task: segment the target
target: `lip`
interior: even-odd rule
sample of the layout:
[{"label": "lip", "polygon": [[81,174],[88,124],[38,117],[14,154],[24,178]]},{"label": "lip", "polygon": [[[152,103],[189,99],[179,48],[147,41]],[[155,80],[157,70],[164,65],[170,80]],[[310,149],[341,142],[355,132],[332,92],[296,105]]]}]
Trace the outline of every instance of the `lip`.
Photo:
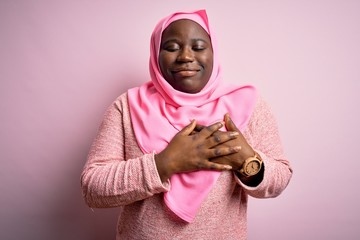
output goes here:
[{"label": "lip", "polygon": [[183,71],[178,71],[173,73],[175,77],[191,77],[197,74],[198,71],[190,70],[181,70]]},{"label": "lip", "polygon": [[182,68],[181,69],[177,69],[173,71],[172,72],[174,76],[179,77],[191,77],[197,74],[199,70],[198,69]]}]

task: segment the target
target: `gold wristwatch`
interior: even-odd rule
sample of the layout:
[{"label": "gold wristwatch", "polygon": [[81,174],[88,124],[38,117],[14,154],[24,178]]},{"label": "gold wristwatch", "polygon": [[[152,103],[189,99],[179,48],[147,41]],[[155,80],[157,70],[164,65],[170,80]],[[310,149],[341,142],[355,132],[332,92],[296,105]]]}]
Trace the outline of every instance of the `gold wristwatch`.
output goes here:
[{"label": "gold wristwatch", "polygon": [[238,170],[238,172],[247,177],[253,176],[259,173],[262,167],[263,163],[262,159],[259,157],[257,153],[255,153],[253,157],[251,157],[247,158],[243,164],[241,169]]}]

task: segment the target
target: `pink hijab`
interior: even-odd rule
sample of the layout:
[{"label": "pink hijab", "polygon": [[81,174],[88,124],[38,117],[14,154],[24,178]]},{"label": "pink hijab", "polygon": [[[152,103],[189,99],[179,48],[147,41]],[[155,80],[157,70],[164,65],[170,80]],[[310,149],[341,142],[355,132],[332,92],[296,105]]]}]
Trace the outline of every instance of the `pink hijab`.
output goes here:
[{"label": "pink hijab", "polygon": [[[253,86],[231,86],[222,82],[221,69],[218,59],[218,52],[216,46],[216,40],[209,26],[207,15],[205,9],[193,12],[176,12],[162,19],[156,26],[151,36],[150,57],[149,69],[150,68],[151,81],[144,84],[139,87],[127,90],[133,127],[136,138],[140,148],[144,153],[161,152],[169,143],[173,137],[177,133],[193,119],[197,120],[197,124],[208,125],[223,120],[224,114],[228,113],[241,131],[246,127],[254,106],[256,98],[256,92]],[[201,25],[210,36],[213,49],[213,69],[212,74],[207,84],[199,93],[191,94],[177,91],[163,78],[158,62],[162,33],[169,24],[180,19],[189,19]],[[170,190],[164,194],[164,200],[166,204],[174,213],[187,222],[192,222],[203,201],[207,196],[221,173],[217,171],[196,171],[189,173],[181,173],[173,175],[170,180]]]}]

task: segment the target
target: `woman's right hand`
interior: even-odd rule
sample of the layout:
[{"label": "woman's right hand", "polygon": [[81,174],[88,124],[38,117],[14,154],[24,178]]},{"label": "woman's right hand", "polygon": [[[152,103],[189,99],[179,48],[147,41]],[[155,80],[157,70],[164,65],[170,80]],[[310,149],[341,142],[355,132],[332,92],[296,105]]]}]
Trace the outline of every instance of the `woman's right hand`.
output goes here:
[{"label": "woman's right hand", "polygon": [[196,121],[194,120],[175,135],[166,148],[158,154],[155,155],[155,161],[160,177],[163,182],[170,178],[175,173],[187,172],[201,170],[216,170],[220,171],[227,170],[231,170],[231,166],[209,161],[212,158],[224,156],[238,152],[241,148],[241,146],[225,146],[220,144],[236,138],[240,134],[237,132],[232,132],[230,131],[212,136],[212,134],[218,131],[223,125],[223,123],[219,122],[203,128],[201,131],[194,131],[196,126]]}]

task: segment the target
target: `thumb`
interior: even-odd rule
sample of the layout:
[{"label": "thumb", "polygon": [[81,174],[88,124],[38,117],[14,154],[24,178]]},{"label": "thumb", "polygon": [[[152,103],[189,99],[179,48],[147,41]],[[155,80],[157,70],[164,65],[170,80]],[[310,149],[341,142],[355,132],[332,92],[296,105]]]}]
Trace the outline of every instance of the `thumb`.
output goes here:
[{"label": "thumb", "polygon": [[239,130],[234,123],[230,117],[229,113],[226,113],[224,117],[225,125],[226,129],[229,131],[235,131],[240,132]]},{"label": "thumb", "polygon": [[192,120],[191,123],[184,127],[178,134],[185,136],[187,136],[191,134],[194,130],[196,126],[196,120]]}]

